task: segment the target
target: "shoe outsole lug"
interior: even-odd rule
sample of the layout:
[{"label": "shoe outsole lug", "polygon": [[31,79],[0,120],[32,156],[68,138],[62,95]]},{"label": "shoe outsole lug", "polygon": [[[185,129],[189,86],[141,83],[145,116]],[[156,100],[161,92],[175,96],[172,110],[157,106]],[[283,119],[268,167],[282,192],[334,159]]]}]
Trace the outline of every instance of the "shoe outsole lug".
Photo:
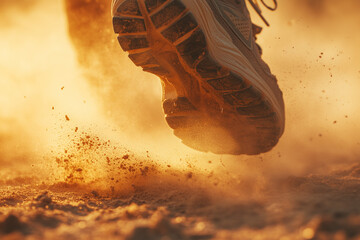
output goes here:
[{"label": "shoe outsole lug", "polygon": [[171,116],[173,117],[167,116],[165,119],[170,128],[175,129],[186,128],[188,125],[187,120],[189,119],[185,116]]},{"label": "shoe outsole lug", "polygon": [[205,55],[206,51],[206,41],[205,36],[202,31],[199,29],[192,33],[192,34],[189,38],[185,40],[176,46],[178,51],[181,56],[185,61],[189,67],[194,68],[195,68],[197,62],[201,57]]},{"label": "shoe outsole lug", "polygon": [[145,32],[146,30],[145,23],[143,19],[132,18],[128,17],[113,17],[113,24],[114,32],[120,34],[132,33],[136,33]]},{"label": "shoe outsole lug", "polygon": [[225,101],[230,104],[234,106],[245,107],[250,106],[248,105],[253,105],[254,102],[260,102],[261,100],[261,94],[251,86],[247,88],[239,91],[234,92],[230,94],[223,95]]},{"label": "shoe outsole lug", "polygon": [[273,112],[272,112],[266,116],[262,115],[263,116],[252,116],[248,117],[248,121],[253,125],[254,125],[258,128],[263,128],[267,127],[269,128],[273,127],[274,124],[273,123],[278,121],[277,115]]},{"label": "shoe outsole lug", "polygon": [[164,113],[168,115],[173,115],[175,114],[188,112],[195,111],[196,109],[186,97],[179,97],[175,99],[166,99],[163,103],[163,105]]},{"label": "shoe outsole lug", "polygon": [[[130,52],[129,57],[137,66],[141,66],[144,71],[152,73],[170,82],[175,70],[178,77],[181,77],[185,88],[191,88],[195,86],[190,82],[196,79],[208,96],[214,96],[203,101],[215,112],[222,112],[224,105],[227,110],[224,121],[228,121],[233,129],[230,133],[239,144],[238,148],[230,149],[215,137],[212,141],[209,137],[205,139],[211,141],[208,145],[198,146],[197,143],[204,140],[204,136],[210,136],[206,130],[219,127],[217,121],[207,122],[210,113],[206,113],[202,110],[200,105],[196,105],[193,96],[179,97],[172,99],[164,99],[163,106],[166,121],[170,127],[174,129],[175,135],[181,138],[185,144],[202,151],[211,151],[215,153],[248,154],[256,154],[270,150],[277,142],[282,133],[279,124],[278,117],[271,106],[260,92],[252,86],[251,82],[219,64],[209,53],[205,35],[199,26],[191,12],[185,7],[181,0],[139,0],[135,1],[127,0],[116,9],[120,15],[134,15],[134,18],[115,15],[113,19],[114,31],[119,34],[118,40],[123,50]],[[163,50],[158,46],[154,48],[156,40],[150,31],[158,31],[157,37],[163,38],[158,42],[167,41],[170,46]],[[195,132],[201,126],[204,132]],[[231,122],[236,118],[240,119],[238,123]],[[137,6],[141,14],[137,13]],[[162,64],[165,60],[168,64]]]},{"label": "shoe outsole lug", "polygon": [[146,51],[146,52],[131,54],[129,54],[129,58],[133,61],[136,66],[140,66],[155,65],[159,65],[159,64],[155,58],[153,56],[150,51]]},{"label": "shoe outsole lug", "polygon": [[137,16],[142,16],[142,14],[141,14],[137,0],[127,0],[120,4],[120,5],[117,9],[117,13],[122,14],[120,15]]},{"label": "shoe outsole lug", "polygon": [[119,36],[118,39],[118,41],[123,50],[126,51],[149,48],[149,43],[146,37],[147,36]]},{"label": "shoe outsole lug", "polygon": [[219,64],[214,60],[212,58],[209,53],[205,53],[205,54],[197,65],[196,68],[197,73],[204,79],[210,79],[219,78],[228,75],[230,72]]},{"label": "shoe outsole lug", "polygon": [[173,0],[162,9],[158,12],[151,16],[151,17],[152,22],[156,28],[159,28],[163,26],[168,24],[173,21],[173,19],[182,14],[186,9],[186,7],[182,4],[180,0]]},{"label": "shoe outsole lug", "polygon": [[264,116],[268,115],[272,113],[272,111],[268,104],[264,101],[262,101],[259,103],[254,105],[243,107],[237,107],[236,109],[238,113],[238,114],[248,116]]},{"label": "shoe outsole lug", "polygon": [[182,37],[187,33],[193,30],[198,26],[197,23],[192,14],[188,13],[185,15],[180,19],[165,30],[161,34],[168,40],[173,43],[177,40]]},{"label": "shoe outsole lug", "polygon": [[146,8],[149,13],[151,13],[156,10],[160,8],[163,4],[169,0],[146,0],[145,3]]},{"label": "shoe outsole lug", "polygon": [[199,117],[180,116],[166,116],[166,118],[165,118],[167,123],[172,129],[181,130],[188,129],[193,127],[200,122],[201,122],[201,118]]},{"label": "shoe outsole lug", "polygon": [[215,90],[220,91],[233,91],[242,90],[248,87],[248,85],[241,77],[236,75],[232,73],[228,74],[230,75],[221,78],[213,79],[207,81]]},{"label": "shoe outsole lug", "polygon": [[164,68],[160,66],[155,66],[157,67],[143,67],[143,71],[147,72],[152,73],[160,77],[165,77],[169,75],[169,72]]}]

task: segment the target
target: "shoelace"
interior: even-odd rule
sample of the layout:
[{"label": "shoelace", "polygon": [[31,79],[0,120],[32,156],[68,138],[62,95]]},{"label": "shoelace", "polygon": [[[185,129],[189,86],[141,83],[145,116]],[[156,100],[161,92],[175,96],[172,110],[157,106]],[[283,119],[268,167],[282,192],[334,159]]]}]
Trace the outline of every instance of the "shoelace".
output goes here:
[{"label": "shoelace", "polygon": [[[266,20],[262,14],[262,12],[258,4],[255,0],[255,2],[252,0],[248,0],[249,2],[257,13],[267,26],[271,26],[270,25],[267,20]],[[264,2],[264,0],[261,0],[261,3],[268,9],[272,11],[275,11],[277,9],[278,5],[277,0],[272,0],[274,5],[274,7],[270,7],[269,5]]]}]

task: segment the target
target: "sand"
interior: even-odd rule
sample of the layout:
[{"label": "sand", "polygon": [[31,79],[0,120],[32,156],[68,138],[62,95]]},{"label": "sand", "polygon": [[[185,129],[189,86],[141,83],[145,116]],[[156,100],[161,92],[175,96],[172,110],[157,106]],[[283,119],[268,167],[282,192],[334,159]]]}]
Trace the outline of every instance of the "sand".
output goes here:
[{"label": "sand", "polygon": [[[132,239],[136,240],[149,239],[337,239],[360,239],[360,166],[358,166],[326,176],[289,177],[263,186],[261,197],[256,199],[246,197],[246,192],[226,192],[223,188],[214,186],[211,179],[177,172],[160,171],[146,175],[133,176],[138,180],[126,192],[99,191],[90,184],[84,185],[62,182],[49,185],[42,183],[35,184],[36,180],[21,177],[1,182],[0,215],[0,239]],[[122,188],[115,184],[115,188]]]}]

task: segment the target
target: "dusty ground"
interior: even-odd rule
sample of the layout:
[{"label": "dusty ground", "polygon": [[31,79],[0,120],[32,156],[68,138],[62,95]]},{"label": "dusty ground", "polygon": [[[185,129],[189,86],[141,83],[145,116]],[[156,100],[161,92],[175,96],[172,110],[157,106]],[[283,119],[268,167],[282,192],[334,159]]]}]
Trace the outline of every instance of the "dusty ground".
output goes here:
[{"label": "dusty ground", "polygon": [[[229,193],[222,188],[223,184],[212,185],[212,177],[198,176],[180,172],[158,171],[144,175],[136,168],[138,176],[133,176],[136,180],[124,194],[115,190],[99,191],[90,184],[84,185],[64,183],[58,183],[50,185],[42,183],[30,178],[18,178],[1,182],[0,215],[0,239],[105,239],[179,239],[346,239],[360,239],[360,165],[350,169],[334,173],[330,176],[289,177],[263,186],[261,195],[258,199],[248,198],[245,191]],[[114,189],[122,186],[114,184]]]},{"label": "dusty ground", "polygon": [[258,156],[218,156],[194,151],[182,145],[165,124],[160,102],[161,90],[157,78],[136,68],[120,49],[112,32],[108,0],[17,0],[1,0],[0,8],[0,239],[234,239],[294,240],[299,239],[360,239],[360,137],[360,117],[358,96],[360,89],[359,48],[360,34],[353,29],[359,21],[358,1],[316,0],[298,0],[279,1],[279,10],[274,13],[263,11],[273,27],[263,31],[258,40],[264,51],[264,58],[278,78],[286,102],[287,124],[285,133],[277,147],[269,153]]}]

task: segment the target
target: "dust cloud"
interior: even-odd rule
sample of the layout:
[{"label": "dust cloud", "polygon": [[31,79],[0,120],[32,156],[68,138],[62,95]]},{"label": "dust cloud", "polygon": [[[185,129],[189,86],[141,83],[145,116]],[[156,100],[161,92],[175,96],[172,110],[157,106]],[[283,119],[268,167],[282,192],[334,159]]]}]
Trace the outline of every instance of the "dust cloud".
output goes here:
[{"label": "dust cloud", "polygon": [[[157,77],[143,72],[133,64],[121,50],[112,31],[110,13],[110,1],[90,0],[24,0],[20,1],[0,1],[0,164],[0,208],[0,234],[17,233],[23,236],[58,239],[70,236],[79,239],[100,238],[106,235],[123,239],[158,239],[162,236],[170,236],[174,239],[294,239],[327,239],[328,234],[335,234],[339,240],[358,236],[360,210],[355,204],[359,199],[359,124],[360,56],[357,45],[360,35],[354,28],[360,20],[356,11],[357,1],[281,1],[277,13],[263,12],[272,25],[257,38],[264,51],[263,57],[277,77],[285,99],[287,124],[284,136],[271,152],[257,156],[219,156],[207,153],[199,153],[182,145],[165,123],[161,105],[161,87]],[[261,23],[255,14],[252,19]]]},{"label": "dust cloud", "polygon": [[264,48],[264,58],[272,66],[272,70],[278,77],[280,86],[283,90],[286,103],[287,119],[287,129],[281,143],[277,149],[281,158],[275,167],[286,166],[296,171],[304,171],[308,173],[323,173],[340,168],[345,165],[359,162],[360,130],[359,122],[360,118],[358,110],[360,106],[358,94],[360,87],[359,63],[360,59],[357,42],[359,41],[360,34],[353,28],[360,22],[360,18],[354,9],[360,4],[355,1],[340,2],[336,1],[318,1],[304,1],[300,3],[296,1],[284,1],[276,14],[267,14],[273,26],[260,37],[260,43]]},{"label": "dust cloud", "polygon": [[[359,59],[356,43],[359,37],[354,31],[351,22],[358,22],[359,18],[352,8],[356,2],[339,3],[335,2],[318,1],[290,2],[280,3],[280,9],[275,13],[264,12],[272,23],[272,27],[263,31],[258,40],[264,50],[264,57],[277,76],[284,93],[287,111],[287,127],[286,132],[279,145],[270,153],[258,157],[236,156],[223,156],[230,167],[236,169],[235,172],[248,172],[247,162],[252,160],[250,168],[254,165],[276,175],[282,172],[297,174],[310,173],[322,173],[335,169],[341,165],[357,161],[359,140],[353,132],[359,132],[356,95],[359,88],[357,63]],[[133,137],[140,134],[147,146],[155,137],[158,145],[177,146],[176,139],[168,136],[171,132],[164,122],[160,102],[160,85],[155,77],[136,68],[120,49],[112,30],[109,7],[111,2],[103,1],[70,1],[66,2],[70,36],[77,49],[78,58],[84,70],[98,90],[108,115],[120,126],[126,126],[126,131],[130,131]],[[218,162],[219,158],[208,154],[199,158],[211,158]],[[259,19],[253,14],[254,21]],[[346,17],[341,14],[348,11]],[[282,170],[278,171],[280,165]]]}]

